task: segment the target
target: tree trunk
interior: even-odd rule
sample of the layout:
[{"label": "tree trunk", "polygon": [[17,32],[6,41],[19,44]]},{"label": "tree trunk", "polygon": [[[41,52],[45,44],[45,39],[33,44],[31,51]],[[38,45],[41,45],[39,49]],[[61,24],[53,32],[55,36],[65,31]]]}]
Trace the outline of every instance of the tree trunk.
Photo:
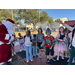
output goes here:
[{"label": "tree trunk", "polygon": [[34,32],[36,29],[36,25],[34,23],[33,28]]}]

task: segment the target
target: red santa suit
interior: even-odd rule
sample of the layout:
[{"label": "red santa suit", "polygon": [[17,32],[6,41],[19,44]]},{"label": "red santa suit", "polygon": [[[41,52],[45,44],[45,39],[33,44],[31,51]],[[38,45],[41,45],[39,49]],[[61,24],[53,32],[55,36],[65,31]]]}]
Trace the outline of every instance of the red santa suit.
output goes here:
[{"label": "red santa suit", "polygon": [[10,44],[13,39],[14,41],[14,38],[13,33],[14,35],[13,30],[14,25],[15,25],[13,20],[9,19],[6,20],[4,20],[0,26],[0,63],[3,63],[8,61],[12,58],[12,54],[11,45]]}]

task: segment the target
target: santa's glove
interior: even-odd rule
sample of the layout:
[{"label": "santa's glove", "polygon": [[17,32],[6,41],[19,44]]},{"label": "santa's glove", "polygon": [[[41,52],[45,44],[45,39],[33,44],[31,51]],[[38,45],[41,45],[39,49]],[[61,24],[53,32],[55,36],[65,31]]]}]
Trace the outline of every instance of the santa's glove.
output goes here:
[{"label": "santa's glove", "polygon": [[14,36],[12,36],[10,40],[10,42],[14,40]]},{"label": "santa's glove", "polygon": [[8,40],[10,36],[8,35],[10,34],[6,34],[5,39],[6,40]]},{"label": "santa's glove", "polygon": [[5,43],[7,44],[11,44],[10,41],[9,43]]}]

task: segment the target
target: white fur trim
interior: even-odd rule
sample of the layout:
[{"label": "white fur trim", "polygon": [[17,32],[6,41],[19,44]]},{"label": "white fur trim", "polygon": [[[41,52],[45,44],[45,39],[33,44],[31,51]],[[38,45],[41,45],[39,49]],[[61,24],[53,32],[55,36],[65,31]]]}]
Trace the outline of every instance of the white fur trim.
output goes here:
[{"label": "white fur trim", "polygon": [[0,41],[0,45],[4,44],[4,43]]},{"label": "white fur trim", "polygon": [[9,62],[13,61],[12,60],[12,58],[7,61]]},{"label": "white fur trim", "polygon": [[[4,44],[4,43],[0,41],[0,45]],[[5,44],[11,44],[9,43],[11,42],[7,43]]]},{"label": "white fur trim", "polygon": [[3,63],[5,62],[1,63],[0,64],[1,65],[5,64]]},{"label": "white fur trim", "polygon": [[10,24],[14,26],[16,25],[14,24],[9,21],[3,20],[2,23],[5,22]]},{"label": "white fur trim", "polygon": [[8,40],[9,38],[9,34],[6,34],[5,40]]}]

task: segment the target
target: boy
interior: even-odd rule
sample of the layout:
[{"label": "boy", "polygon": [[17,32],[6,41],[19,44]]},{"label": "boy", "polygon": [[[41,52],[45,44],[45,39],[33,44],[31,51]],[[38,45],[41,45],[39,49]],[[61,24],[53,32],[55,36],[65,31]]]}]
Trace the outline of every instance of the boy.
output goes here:
[{"label": "boy", "polygon": [[38,57],[37,52],[37,43],[36,38],[36,34],[34,34],[33,37],[33,42],[32,40],[33,44],[33,59],[35,56]]},{"label": "boy", "polygon": [[46,50],[47,62],[45,63],[49,63],[50,62],[49,59],[49,54],[51,51],[52,60],[54,56],[54,52],[53,48],[54,44],[53,45],[54,39],[54,37],[49,35],[51,34],[51,30],[48,28],[47,27],[46,33],[47,35],[44,39],[43,44],[42,42],[41,47],[44,47],[44,44],[46,46]]}]

